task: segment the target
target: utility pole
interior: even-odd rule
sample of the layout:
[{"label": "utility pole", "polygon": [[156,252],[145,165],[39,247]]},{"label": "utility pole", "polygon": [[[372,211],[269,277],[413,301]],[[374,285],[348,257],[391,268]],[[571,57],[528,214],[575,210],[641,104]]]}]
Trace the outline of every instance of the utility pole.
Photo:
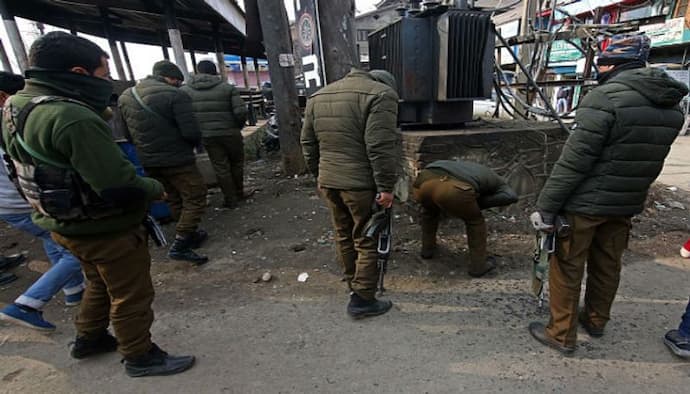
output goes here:
[{"label": "utility pole", "polygon": [[[536,15],[537,2],[538,0],[524,0],[522,6],[522,13],[520,25],[520,35],[525,36],[532,33],[532,18]],[[519,56],[520,60],[527,70],[532,70],[532,65],[531,63],[535,44],[524,44],[520,46],[520,51]],[[516,94],[520,96],[525,102],[530,103],[530,89],[529,85],[523,85],[526,86],[525,91],[516,91]],[[521,72],[517,72],[517,83],[526,83],[529,78]],[[522,106],[520,102],[516,102],[516,108],[527,115],[527,109]]]},{"label": "utility pole", "polygon": [[330,83],[342,78],[348,73],[352,67],[359,67],[359,61],[357,53],[354,19],[355,15],[355,7],[354,0],[342,0],[338,1],[324,0],[315,0],[318,22],[320,26],[321,40],[325,65],[326,80]]},{"label": "utility pole", "polygon": [[283,0],[262,0],[258,2],[259,13],[263,36],[263,41],[268,60],[274,100],[276,106],[282,158],[283,158],[283,169],[287,175],[303,174],[306,168],[300,144],[301,122],[298,105],[297,91],[295,85],[294,58],[289,25],[286,11]]}]

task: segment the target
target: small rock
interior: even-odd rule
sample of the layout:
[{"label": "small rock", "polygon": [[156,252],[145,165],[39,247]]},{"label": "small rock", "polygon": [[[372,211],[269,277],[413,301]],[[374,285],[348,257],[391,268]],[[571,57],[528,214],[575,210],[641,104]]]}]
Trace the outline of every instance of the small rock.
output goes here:
[{"label": "small rock", "polygon": [[298,252],[303,251],[307,248],[306,247],[304,244],[300,243],[300,244],[291,245],[289,249],[293,251],[294,252]]},{"label": "small rock", "polygon": [[266,282],[267,282],[271,281],[273,277],[272,276],[270,272],[265,272],[261,277],[261,281]]},{"label": "small rock", "polygon": [[306,282],[309,277],[309,274],[305,272],[299,274],[297,278],[298,282]]},{"label": "small rock", "polygon": [[671,208],[679,209],[684,210],[686,209],[684,205],[681,203],[677,201],[670,200],[665,203]]},{"label": "small rock", "polygon": [[673,186],[669,187],[667,187],[667,191],[668,190],[672,192],[676,192],[678,189],[677,187]]}]

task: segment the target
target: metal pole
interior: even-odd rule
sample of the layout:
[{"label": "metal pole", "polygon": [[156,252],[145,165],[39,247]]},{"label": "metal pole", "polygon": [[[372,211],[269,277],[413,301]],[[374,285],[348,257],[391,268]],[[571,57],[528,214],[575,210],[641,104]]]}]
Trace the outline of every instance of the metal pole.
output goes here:
[{"label": "metal pole", "polygon": [[197,68],[197,64],[195,52],[194,50],[191,50],[189,51],[192,63],[192,68],[194,73],[196,73],[198,72]]},{"label": "metal pole", "polygon": [[124,41],[120,41],[120,45],[122,53],[124,58],[125,64],[129,73],[130,79],[131,81],[135,81],[135,78],[128,54],[127,47],[126,49],[126,44]]},{"label": "metal pole", "polygon": [[[528,81],[535,89],[537,93],[544,102],[546,106],[549,111],[560,125],[564,132],[569,133],[568,129],[564,123],[536,82],[529,73],[523,64],[520,60],[514,53],[511,49],[507,52],[509,52],[522,72],[528,80]],[[503,46],[510,48],[505,40],[494,25],[494,31],[497,37]]]},{"label": "metal pole", "polygon": [[108,16],[108,9],[104,7],[99,7],[100,14],[104,24],[104,28],[105,34],[109,44],[110,49],[116,68],[118,76],[120,80],[127,80],[122,61],[116,42],[113,37],[112,30]]},{"label": "metal pole", "polygon": [[[526,36],[532,32],[531,25],[532,18],[536,14],[537,2],[539,0],[524,0],[522,3],[521,19],[520,24],[520,36]],[[531,60],[533,54],[536,48],[536,44],[523,44],[519,49],[520,58],[524,64],[530,63],[530,68],[532,67]],[[523,96],[525,102],[530,102],[530,92],[528,88],[524,92],[524,96],[518,91],[516,91],[516,95]],[[517,82],[526,82],[527,77],[521,73],[517,73]],[[526,108],[522,108],[522,106],[518,101],[515,106],[522,111],[526,111]],[[512,53],[512,49],[508,46],[508,50]]]},{"label": "metal pole", "polygon": [[28,60],[24,44],[22,39],[14,17],[8,10],[4,0],[0,0],[0,11],[7,34],[21,72],[23,73],[28,67]]},{"label": "metal pole", "polygon": [[0,42],[0,61],[2,62],[3,70],[10,73],[13,73],[12,67],[4,47],[4,46],[1,39]]},{"label": "metal pole", "polygon": [[227,69],[225,65],[224,50],[221,36],[220,31],[218,24],[214,24],[213,26],[214,40],[216,53],[216,57],[218,70],[223,81],[228,81]]},{"label": "metal pole", "polygon": [[167,43],[165,39],[165,36],[163,32],[159,31],[159,33],[158,31],[161,48],[163,53],[163,56],[165,60],[170,60],[170,58]]},{"label": "metal pole", "polygon": [[261,84],[259,66],[258,60],[255,56],[253,59],[254,68],[255,72],[257,89],[260,91],[261,89]]},{"label": "metal pole", "polygon": [[166,0],[164,4],[166,23],[171,46],[174,54],[175,62],[182,72],[187,81],[189,74],[186,62],[181,34],[178,28],[175,13],[175,0]]},{"label": "metal pole", "polygon": [[243,54],[241,57],[241,64],[243,75],[244,83],[244,85],[248,90],[249,86],[248,74],[246,58]]}]

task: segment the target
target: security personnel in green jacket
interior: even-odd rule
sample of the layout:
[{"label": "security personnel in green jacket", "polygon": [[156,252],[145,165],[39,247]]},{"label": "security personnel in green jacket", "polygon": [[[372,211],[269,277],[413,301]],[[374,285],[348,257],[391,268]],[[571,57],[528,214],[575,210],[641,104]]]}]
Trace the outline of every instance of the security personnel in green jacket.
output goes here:
[{"label": "security personnel in green jacket", "polygon": [[198,123],[193,111],[191,97],[180,89],[184,76],[176,65],[166,60],[154,63],[151,75],[137,83],[135,87],[125,90],[120,97],[118,103],[123,118],[137,150],[138,157],[147,175],[159,181],[164,185],[167,195],[166,200],[171,209],[173,217],[177,221],[175,239],[170,248],[168,255],[171,259],[188,261],[196,265],[204,264],[208,261],[207,257],[196,253],[194,249],[199,248],[209,235],[198,227],[205,213],[207,202],[206,197],[207,189],[204,179],[197,167],[194,149],[201,141],[201,134]]},{"label": "security personnel in green jacket", "polygon": [[198,74],[191,76],[187,84],[180,89],[191,97],[193,110],[201,131],[203,144],[216,175],[220,187],[224,196],[224,207],[235,208],[238,202],[245,199],[243,180],[244,158],[244,146],[241,131],[246,121],[247,109],[238,89],[224,81],[218,76],[215,64],[210,61],[200,61],[197,66]]},{"label": "security personnel in green jacket", "polygon": [[431,259],[436,248],[436,235],[441,214],[462,219],[465,223],[470,257],[468,272],[470,276],[480,277],[496,268],[493,257],[487,258],[487,227],[481,210],[494,207],[510,205],[518,200],[516,193],[508,186],[504,180],[489,168],[479,164],[465,161],[440,160],[431,163],[419,174],[413,185],[414,198],[422,207],[422,245],[421,258]]},{"label": "security personnel in green jacket", "polygon": [[347,313],[354,318],[379,315],[387,312],[393,306],[390,301],[376,300],[375,293],[378,275],[377,264],[378,255],[376,241],[365,236],[363,229],[372,215],[374,202],[383,207],[391,207],[393,200],[392,192],[398,176],[400,149],[400,137],[396,130],[398,98],[395,79],[390,73],[382,70],[364,71],[353,69],[347,76],[317,91],[307,102],[301,140],[305,160],[310,171],[317,179],[320,190],[330,208],[336,233],[336,248],[344,273],[344,277],[352,291]]},{"label": "security personnel in green jacket", "polygon": [[[87,280],[87,286],[75,321],[77,337],[70,354],[75,358],[83,358],[118,349],[124,357],[125,369],[130,376],[167,375],[181,372],[193,366],[194,356],[172,357],[151,342],[150,328],[153,321],[152,301],[155,296],[150,274],[151,260],[147,245],[147,236],[142,226],[149,203],[162,197],[164,190],[160,183],[150,178],[138,177],[133,166],[123,155],[112,139],[111,131],[103,118],[112,93],[106,53],[91,41],[62,32],[52,32],[37,39],[31,47],[29,55],[30,68],[26,70],[26,87],[8,100],[3,110],[2,126],[4,147],[12,162],[24,195],[34,208],[33,220],[39,226],[52,232],[53,238],[79,258]],[[115,338],[107,332],[109,324],[113,326]]]},{"label": "security personnel in green jacket", "polygon": [[[646,35],[616,35],[598,58],[599,85],[586,95],[578,108],[573,129],[537,201],[538,212],[531,215],[533,227],[541,231],[553,231],[554,217],[559,214],[565,215],[571,230],[557,238],[555,255],[549,266],[550,319],[547,325],[536,322],[530,324],[529,331],[538,341],[563,353],[575,351],[578,321],[592,337],[602,337],[619,284],[622,254],[627,245],[632,216],[642,212],[649,187],[659,174],[669,150],[684,120],[678,104],[688,92],[687,88],[658,69],[645,67],[651,44]],[[587,279],[584,308],[578,312],[581,285],[586,265]]]}]

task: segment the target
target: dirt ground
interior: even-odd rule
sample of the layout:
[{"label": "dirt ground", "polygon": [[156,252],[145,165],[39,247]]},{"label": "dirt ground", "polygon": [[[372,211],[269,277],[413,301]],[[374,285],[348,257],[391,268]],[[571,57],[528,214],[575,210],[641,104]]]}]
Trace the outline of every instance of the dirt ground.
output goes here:
[{"label": "dirt ground", "polygon": [[[529,322],[544,319],[528,289],[534,237],[525,218],[529,208],[489,213],[490,249],[498,256],[499,270],[492,278],[472,279],[466,273],[467,252],[462,222],[446,221],[439,232],[441,252],[431,261],[418,259],[420,231],[413,211],[396,206],[394,252],[389,267],[387,296],[396,304],[390,314],[364,321],[352,321],[344,314],[348,293],[339,278],[328,211],[316,194],[314,181],[306,177],[288,178],[280,174],[278,161],[271,158],[248,165],[248,183],[259,190],[252,199],[235,210],[219,209],[221,197],[217,192],[209,197],[209,209],[204,225],[211,237],[202,250],[212,260],[201,268],[166,259],[164,250],[152,248],[156,319],[152,331],[155,342],[172,353],[194,353],[198,360],[194,369],[177,376],[135,379],[126,377],[116,353],[81,362],[70,359],[66,346],[73,338],[73,309],[66,307],[60,295],[46,307],[45,317],[59,327],[52,335],[0,324],[0,392],[5,393],[306,393],[373,392],[377,393],[534,392],[606,392],[687,393],[690,364],[671,356],[660,339],[665,331],[676,326],[688,299],[689,262],[678,257],[678,250],[690,233],[687,220],[690,199],[687,192],[656,184],[644,213],[636,218],[628,252],[624,259],[623,278],[606,336],[596,340],[581,332],[578,352],[567,358],[536,343],[525,329]],[[15,269],[20,280],[0,289],[0,304],[11,302],[46,267],[39,243],[2,225],[0,249],[5,254],[27,250],[32,262]],[[273,281],[254,283],[266,271],[272,273]],[[310,275],[305,283],[296,281],[300,272]]]}]

